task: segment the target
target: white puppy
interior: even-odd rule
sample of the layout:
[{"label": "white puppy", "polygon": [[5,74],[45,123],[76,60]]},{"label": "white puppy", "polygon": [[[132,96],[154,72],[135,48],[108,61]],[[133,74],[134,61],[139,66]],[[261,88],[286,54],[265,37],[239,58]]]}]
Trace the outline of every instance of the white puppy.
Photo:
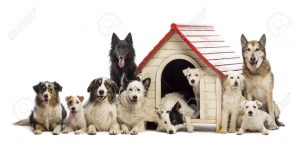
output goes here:
[{"label": "white puppy", "polygon": [[86,125],[87,127],[85,116],[84,110],[82,104],[84,97],[82,96],[67,96],[65,99],[70,112],[66,123],[66,127],[64,128],[63,133],[68,133],[72,131],[74,131],[75,134],[80,134],[85,132],[86,130]]},{"label": "white puppy", "polygon": [[245,97],[242,95],[243,83],[244,78],[241,72],[233,71],[227,73],[227,77],[222,81],[222,84],[224,89],[223,93],[222,110],[222,127],[220,132],[223,133],[227,133],[228,124],[229,116],[230,118],[229,132],[233,133],[236,132],[236,126],[239,113],[242,111],[241,104],[241,102],[245,100]]},{"label": "white puppy", "polygon": [[264,124],[265,122],[267,126],[276,125],[275,122],[274,118],[269,114],[264,111],[257,109],[262,106],[262,103],[260,101],[256,100],[254,101],[243,101],[241,104],[241,105],[244,109],[244,113],[242,124],[237,134],[240,135],[244,133],[248,130],[249,131],[258,131],[262,133],[264,135],[268,135],[268,132]]},{"label": "white puppy", "polygon": [[200,110],[200,77],[203,73],[201,69],[195,68],[191,68],[189,67],[185,69],[184,68],[183,73],[186,77],[191,87],[192,85],[193,89],[193,90],[196,101],[197,107],[197,111]]},{"label": "white puppy", "polygon": [[[188,105],[184,100],[182,95],[178,93],[167,93],[162,99],[156,112],[158,116],[157,120],[158,124],[157,131],[162,132],[166,132],[170,134],[174,134],[180,128],[187,127],[187,131],[189,132],[193,132],[193,126],[190,119],[195,117],[195,111],[190,107]],[[186,125],[183,124],[186,123]]]}]

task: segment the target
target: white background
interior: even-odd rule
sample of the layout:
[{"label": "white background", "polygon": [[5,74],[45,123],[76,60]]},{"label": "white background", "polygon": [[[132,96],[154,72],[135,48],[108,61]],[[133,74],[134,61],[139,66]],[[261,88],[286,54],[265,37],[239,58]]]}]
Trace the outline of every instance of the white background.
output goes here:
[{"label": "white background", "polygon": [[[299,70],[298,66],[299,56],[299,12],[299,3],[285,0],[262,1],[256,0],[244,1],[220,0],[222,1],[202,0],[190,1],[186,0],[178,1],[173,0],[156,2],[152,1],[139,1],[121,0],[97,1],[53,0],[49,1],[43,0],[2,0],[0,4],[0,89],[1,105],[0,130],[2,141],[18,142],[100,142],[195,142],[292,142],[297,139],[299,124],[299,93],[297,89],[299,85]],[[12,123],[28,116],[33,106],[34,94],[32,87],[40,81],[46,80],[59,82],[64,88],[61,94],[62,102],[66,95],[83,95],[87,98],[87,88],[91,80],[99,76],[109,77],[109,59],[108,54],[112,32],[116,32],[122,40],[128,32],[132,32],[136,56],[137,65],[168,31],[172,22],[183,24],[205,24],[214,25],[217,32],[235,49],[240,53],[240,36],[243,32],[249,40],[254,39],[258,40],[264,32],[267,36],[267,56],[271,63],[275,78],[274,100],[279,104],[282,111],[281,119],[287,126],[275,131],[271,131],[269,136],[264,136],[256,133],[239,136],[232,134],[223,135],[214,133],[212,129],[208,130],[202,126],[198,127],[201,131],[189,134],[182,132],[172,135],[147,131],[136,136],[127,136],[123,135],[111,136],[106,133],[100,133],[95,136],[82,135],[78,136],[71,134],[67,135],[53,136],[49,133],[38,136],[33,135],[29,127],[12,126]]]}]

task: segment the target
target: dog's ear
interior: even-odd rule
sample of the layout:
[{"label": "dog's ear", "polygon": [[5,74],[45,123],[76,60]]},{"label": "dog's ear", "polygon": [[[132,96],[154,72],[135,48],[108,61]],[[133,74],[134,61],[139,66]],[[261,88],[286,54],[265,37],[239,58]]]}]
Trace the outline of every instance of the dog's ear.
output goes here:
[{"label": "dog's ear", "polygon": [[114,93],[114,94],[118,94],[118,85],[116,83],[116,81],[115,83],[112,79],[110,82],[110,86],[112,90]]},{"label": "dog's ear", "polygon": [[156,106],[155,108],[155,112],[160,120],[162,117],[161,118],[161,113],[159,112],[161,112]]},{"label": "dog's ear", "polygon": [[255,100],[256,103],[258,107],[261,107],[262,106],[262,102],[261,102],[257,100]]},{"label": "dog's ear", "polygon": [[88,88],[87,87],[87,92],[92,92],[92,90],[93,90],[95,86],[98,81],[98,79],[94,79],[90,84]]},{"label": "dog's ear", "polygon": [[262,48],[265,48],[266,42],[266,36],[267,35],[263,34],[260,39],[259,42],[261,44]]},{"label": "dog's ear", "polygon": [[245,100],[241,102],[240,106],[241,106],[243,109],[247,101]]},{"label": "dog's ear", "polygon": [[54,83],[54,88],[57,92],[61,92],[63,87],[61,85],[55,81],[54,81],[53,85]]},{"label": "dog's ear", "polygon": [[243,33],[241,36],[241,40],[242,50],[244,51],[248,43],[248,42],[245,36],[244,35]]},{"label": "dog's ear", "polygon": [[71,96],[66,96],[65,99],[67,102],[73,97]]},{"label": "dog's ear", "polygon": [[190,67],[189,67],[183,70],[184,77],[185,76],[187,76],[190,70]]},{"label": "dog's ear", "polygon": [[81,102],[82,103],[84,99],[84,96],[77,96],[77,97]]},{"label": "dog's ear", "polygon": [[40,81],[38,84],[33,86],[34,91],[37,93],[39,93],[40,89],[41,89],[42,83]]},{"label": "dog's ear", "polygon": [[133,44],[132,36],[130,32],[129,32],[125,39],[128,43]]},{"label": "dog's ear", "polygon": [[[118,36],[114,33],[113,32],[112,37],[111,45],[114,45],[119,41],[121,40],[118,38]],[[112,47],[113,47],[114,46],[112,46]]]},{"label": "dog's ear", "polygon": [[146,90],[148,90],[150,86],[151,83],[151,79],[149,78],[147,78],[142,81],[142,82]]},{"label": "dog's ear", "polygon": [[175,108],[175,110],[179,111],[181,109],[181,105],[179,101],[177,101],[173,108]]}]

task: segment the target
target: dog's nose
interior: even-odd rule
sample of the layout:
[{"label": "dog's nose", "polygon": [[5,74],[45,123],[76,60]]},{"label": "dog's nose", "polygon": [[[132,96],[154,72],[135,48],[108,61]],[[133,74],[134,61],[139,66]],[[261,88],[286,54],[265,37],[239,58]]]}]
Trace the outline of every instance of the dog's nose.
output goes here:
[{"label": "dog's nose", "polygon": [[194,85],[195,81],[194,78],[193,80],[192,78],[191,83],[193,83]]},{"label": "dog's nose", "polygon": [[137,96],[135,94],[133,97],[134,100],[137,100]]},{"label": "dog's nose", "polygon": [[254,112],[250,111],[248,113],[251,117],[253,113]]},{"label": "dog's nose", "polygon": [[44,94],[44,98],[47,99],[48,99],[49,95],[48,97],[48,94]]},{"label": "dog's nose", "polygon": [[256,60],[257,59],[253,56],[251,56],[250,59],[251,62],[255,62]]},{"label": "dog's nose", "polygon": [[169,130],[168,132],[169,134],[173,134],[174,133],[173,130]]},{"label": "dog's nose", "polygon": [[234,83],[235,86],[238,86],[238,82],[236,80]]},{"label": "dog's nose", "polygon": [[75,107],[71,107],[71,110],[74,111],[75,111]]},{"label": "dog's nose", "polygon": [[104,93],[103,89],[102,91],[101,89],[99,92],[100,95],[103,95]]}]

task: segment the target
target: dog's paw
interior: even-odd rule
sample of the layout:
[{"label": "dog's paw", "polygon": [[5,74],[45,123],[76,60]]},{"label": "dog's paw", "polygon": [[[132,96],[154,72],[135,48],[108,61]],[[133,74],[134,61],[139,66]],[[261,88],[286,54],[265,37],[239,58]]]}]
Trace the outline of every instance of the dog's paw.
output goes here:
[{"label": "dog's paw", "polygon": [[220,133],[225,134],[227,133],[227,130],[226,130],[222,128],[220,131]]},{"label": "dog's paw", "polygon": [[238,133],[237,131],[237,135],[241,135],[245,133],[239,131]]},{"label": "dog's paw", "polygon": [[277,121],[279,122],[275,123],[278,125],[276,126],[284,126],[286,125],[282,122]]},{"label": "dog's paw", "polygon": [[269,134],[267,130],[266,130],[261,133],[264,135],[268,135]]},{"label": "dog's paw", "polygon": [[43,132],[40,130],[35,130],[33,131],[35,135],[39,135]]},{"label": "dog's paw", "polygon": [[194,130],[193,126],[191,126],[187,128],[188,133],[192,133]]},{"label": "dog's paw", "polygon": [[230,128],[229,131],[229,133],[235,133],[236,131],[236,129],[234,128]]},{"label": "dog's paw", "polygon": [[122,129],[121,133],[124,134],[129,134],[129,130],[127,129]]},{"label": "dog's paw", "polygon": [[111,135],[116,135],[120,132],[118,130],[112,129],[109,131],[110,136]]},{"label": "dog's paw", "polygon": [[138,131],[134,129],[130,131],[130,134],[133,135],[137,135],[138,133]]},{"label": "dog's paw", "polygon": [[60,134],[60,130],[58,129],[54,129],[52,133],[54,135],[59,135]]},{"label": "dog's paw", "polygon": [[91,135],[96,135],[96,130],[90,129],[89,131],[88,129],[88,134]]},{"label": "dog's paw", "polygon": [[64,134],[66,134],[70,132],[66,129],[65,129],[61,132]]},{"label": "dog's paw", "polygon": [[81,134],[85,132],[81,130],[77,130],[73,132],[75,133],[73,134]]},{"label": "dog's paw", "polygon": [[273,130],[277,130],[279,127],[278,126],[274,124],[274,125],[269,126],[269,128],[267,129]]}]

